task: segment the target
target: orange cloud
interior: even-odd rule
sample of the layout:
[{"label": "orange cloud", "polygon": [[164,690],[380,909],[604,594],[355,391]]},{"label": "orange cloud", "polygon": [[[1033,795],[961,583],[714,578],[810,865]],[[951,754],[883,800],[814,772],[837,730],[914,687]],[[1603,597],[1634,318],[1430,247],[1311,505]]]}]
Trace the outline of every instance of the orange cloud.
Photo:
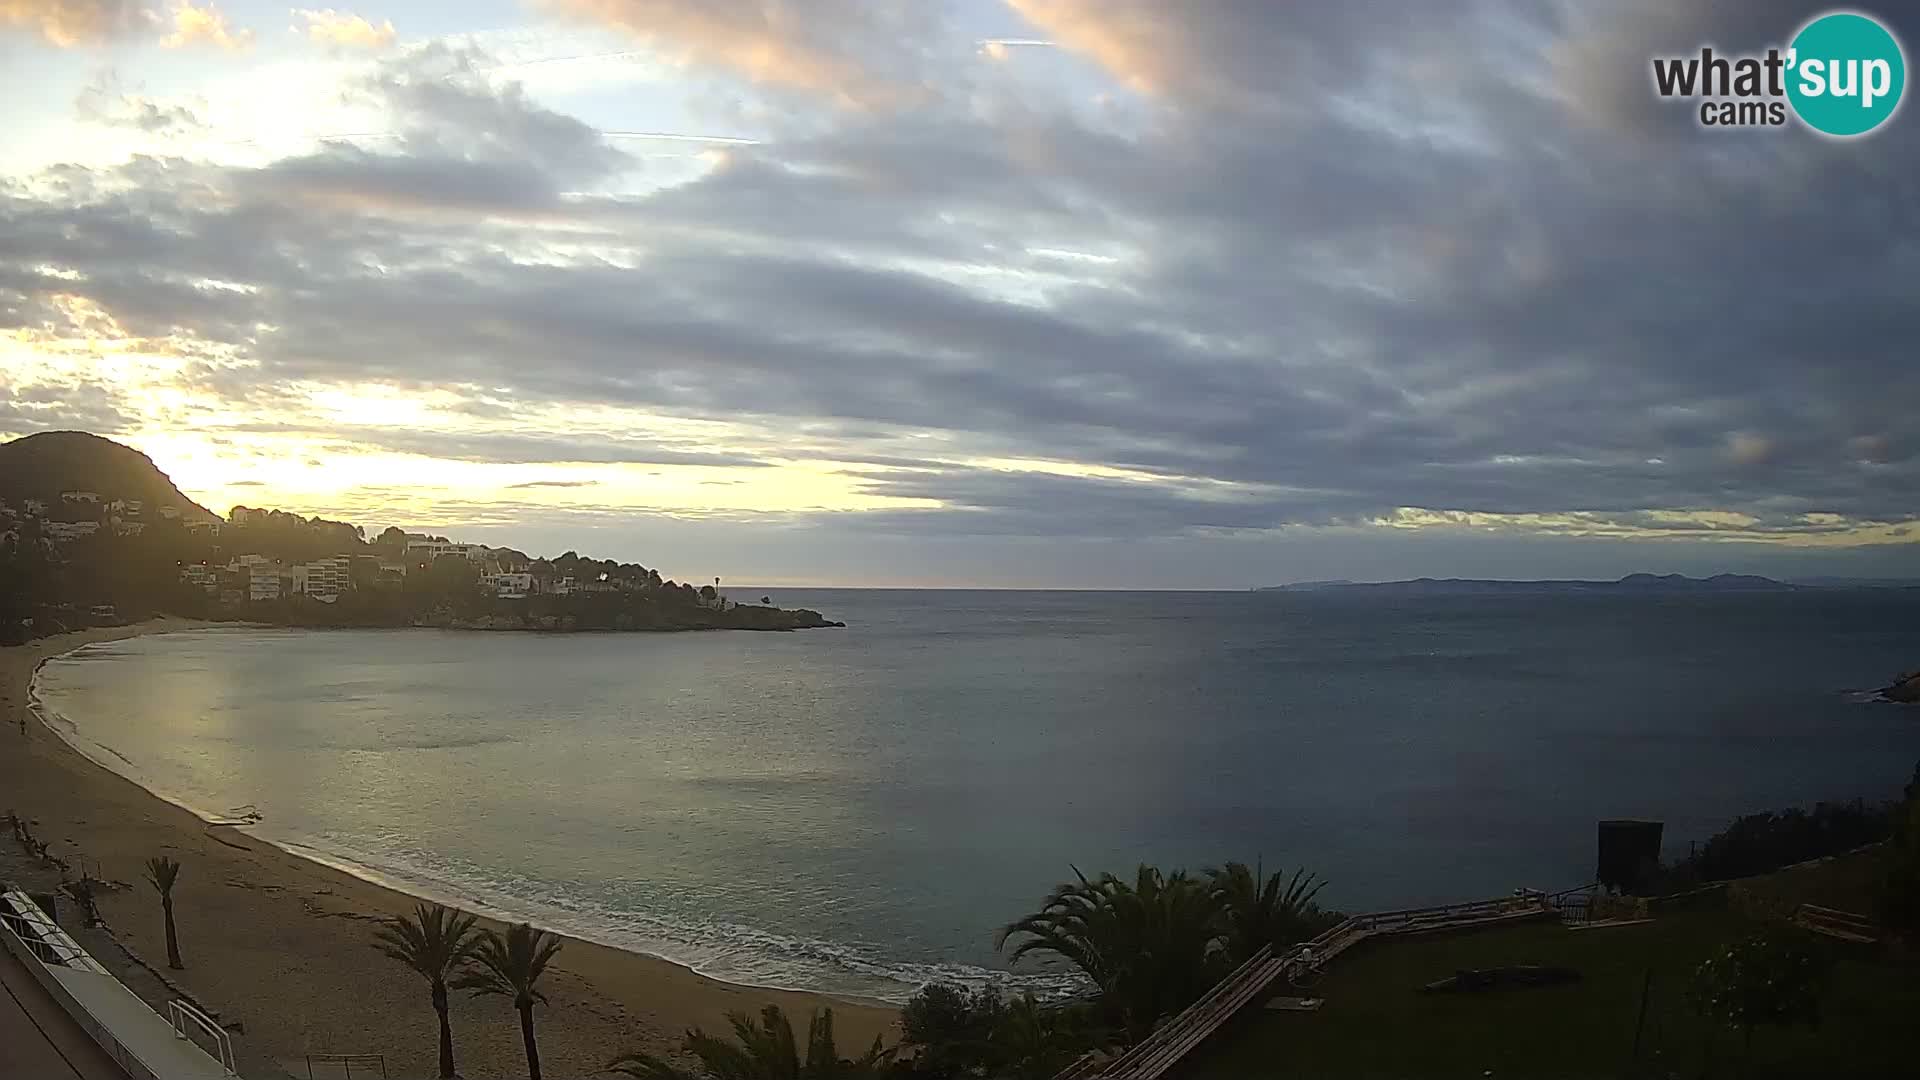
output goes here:
[{"label": "orange cloud", "polygon": [[233,51],[248,48],[252,41],[252,32],[244,29],[236,31],[230,27],[224,14],[210,3],[204,8],[196,8],[191,0],[181,0],[172,12],[173,32],[161,39],[160,44],[167,48],[179,48],[202,43]]},{"label": "orange cloud", "polygon": [[872,11],[842,0],[544,0],[550,8],[626,31],[669,58],[732,70],[752,80],[827,94],[851,105],[895,104],[912,91],[900,82],[875,73],[874,62],[886,63],[885,53],[905,54],[907,48],[892,31],[901,28],[876,25]]},{"label": "orange cloud", "polygon": [[364,17],[327,9],[320,10],[296,9],[293,13],[306,21],[305,34],[316,43],[379,50],[391,45],[396,37],[396,30],[390,19],[376,25]]},{"label": "orange cloud", "polygon": [[1178,5],[1134,5],[1105,3],[1097,0],[1005,0],[1024,20],[1062,45],[1085,54],[1130,88],[1145,93],[1166,93],[1181,79],[1185,53],[1177,45],[1175,27],[1189,17],[1198,18],[1198,13],[1187,13]]},{"label": "orange cloud", "polygon": [[67,47],[118,37],[151,23],[153,16],[144,10],[139,0],[0,0],[0,26],[24,29],[37,34],[52,45]]}]

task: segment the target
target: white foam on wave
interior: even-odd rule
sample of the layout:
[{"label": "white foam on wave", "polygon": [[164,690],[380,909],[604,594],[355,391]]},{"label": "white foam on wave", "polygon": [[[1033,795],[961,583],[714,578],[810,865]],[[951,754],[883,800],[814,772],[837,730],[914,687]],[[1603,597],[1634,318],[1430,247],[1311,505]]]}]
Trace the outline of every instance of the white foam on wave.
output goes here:
[{"label": "white foam on wave", "polygon": [[924,963],[891,959],[877,946],[797,936],[722,920],[692,920],[650,912],[617,909],[555,888],[536,899],[523,894],[524,887],[546,885],[529,881],[512,886],[475,877],[455,881],[330,841],[275,836],[267,826],[243,830],[297,855],[397,891],[470,910],[502,921],[526,921],[576,938],[666,960],[718,981],[763,988],[820,993],[899,1005],[928,983],[941,982],[1056,998],[1083,991],[1085,985],[1078,975],[1060,972],[1012,972],[953,962]]}]

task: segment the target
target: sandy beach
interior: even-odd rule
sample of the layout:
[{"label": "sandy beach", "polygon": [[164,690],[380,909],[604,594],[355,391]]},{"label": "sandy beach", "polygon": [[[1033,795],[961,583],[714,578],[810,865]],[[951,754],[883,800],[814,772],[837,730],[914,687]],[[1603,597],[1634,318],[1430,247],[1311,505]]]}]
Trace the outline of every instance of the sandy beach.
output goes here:
[{"label": "sandy beach", "polygon": [[[35,832],[58,854],[108,880],[134,884],[104,896],[100,909],[120,940],[146,959],[164,957],[159,905],[140,875],[144,860],[163,853],[183,863],[175,904],[185,970],[168,974],[227,1021],[242,1024],[243,1065],[273,1062],[302,1076],[307,1053],[381,1053],[395,1078],[435,1075],[434,1019],[424,981],[370,947],[375,918],[411,909],[413,898],[302,858],[231,828],[214,826],[88,760],[27,714],[31,676],[39,662],[88,643],[209,625],[163,618],[136,625],[64,634],[0,652],[0,807],[36,821]],[[599,1075],[608,1058],[632,1048],[671,1052],[687,1027],[723,1030],[725,1012],[781,1004],[801,1029],[810,1010],[833,1006],[843,1053],[864,1048],[877,1034],[897,1038],[895,1010],[798,993],[736,986],[709,979],[668,961],[569,939],[544,988],[551,1004],[535,1013],[544,1071],[555,1078]],[[460,1072],[472,1079],[527,1075],[516,1017],[507,1000],[455,994],[452,1015]]]}]

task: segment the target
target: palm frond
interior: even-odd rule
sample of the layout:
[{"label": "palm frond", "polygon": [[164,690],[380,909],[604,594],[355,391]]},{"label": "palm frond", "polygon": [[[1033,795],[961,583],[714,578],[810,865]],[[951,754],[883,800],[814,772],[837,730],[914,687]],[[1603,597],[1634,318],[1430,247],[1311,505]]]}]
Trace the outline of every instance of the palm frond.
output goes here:
[{"label": "palm frond", "polygon": [[163,897],[169,896],[178,876],[181,867],[178,862],[168,856],[156,856],[145,861],[145,878]]},{"label": "palm frond", "polygon": [[411,915],[391,917],[376,931],[374,947],[383,954],[408,966],[437,986],[468,962],[479,947],[480,935],[475,926],[476,916],[435,904],[419,903]]},{"label": "palm frond", "polygon": [[489,929],[480,933],[465,970],[449,983],[451,987],[470,991],[476,996],[492,994],[512,998],[517,1005],[547,1001],[537,984],[563,943],[557,936],[524,923],[516,923],[503,935]]},{"label": "palm frond", "polygon": [[644,1080],[700,1080],[699,1076],[676,1066],[661,1058],[645,1052],[635,1051],[613,1059],[604,1066],[604,1070]]}]

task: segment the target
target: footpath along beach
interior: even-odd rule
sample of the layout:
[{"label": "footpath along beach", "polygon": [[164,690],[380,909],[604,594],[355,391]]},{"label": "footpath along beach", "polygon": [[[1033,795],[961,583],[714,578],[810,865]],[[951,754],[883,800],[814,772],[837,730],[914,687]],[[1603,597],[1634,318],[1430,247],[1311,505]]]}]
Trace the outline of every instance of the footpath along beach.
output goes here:
[{"label": "footpath along beach", "polygon": [[[376,919],[411,909],[414,898],[285,851],[232,827],[215,826],[84,757],[28,712],[31,681],[39,663],[85,644],[211,625],[176,619],[64,634],[0,651],[0,810],[19,813],[56,854],[108,881],[131,885],[105,893],[99,908],[119,939],[146,960],[165,956],[159,905],[140,868],[147,858],[165,854],[184,865],[174,897],[185,970],[168,975],[241,1031],[237,1038],[252,1062],[299,1063],[307,1053],[381,1053],[394,1076],[429,1076],[435,1069],[434,1019],[424,981],[370,947]],[[742,987],[713,980],[665,960],[569,938],[544,987],[550,1003],[535,1014],[544,1069],[549,1077],[593,1076],[609,1058],[631,1049],[673,1051],[690,1025],[724,1031],[726,1012],[779,1004],[801,1029],[810,1011],[831,1006],[842,1050],[862,1049],[878,1034],[897,1039],[895,1010],[805,993]],[[455,994],[451,1012],[460,1072],[471,1080],[526,1074],[516,1015],[506,1000]]]}]

